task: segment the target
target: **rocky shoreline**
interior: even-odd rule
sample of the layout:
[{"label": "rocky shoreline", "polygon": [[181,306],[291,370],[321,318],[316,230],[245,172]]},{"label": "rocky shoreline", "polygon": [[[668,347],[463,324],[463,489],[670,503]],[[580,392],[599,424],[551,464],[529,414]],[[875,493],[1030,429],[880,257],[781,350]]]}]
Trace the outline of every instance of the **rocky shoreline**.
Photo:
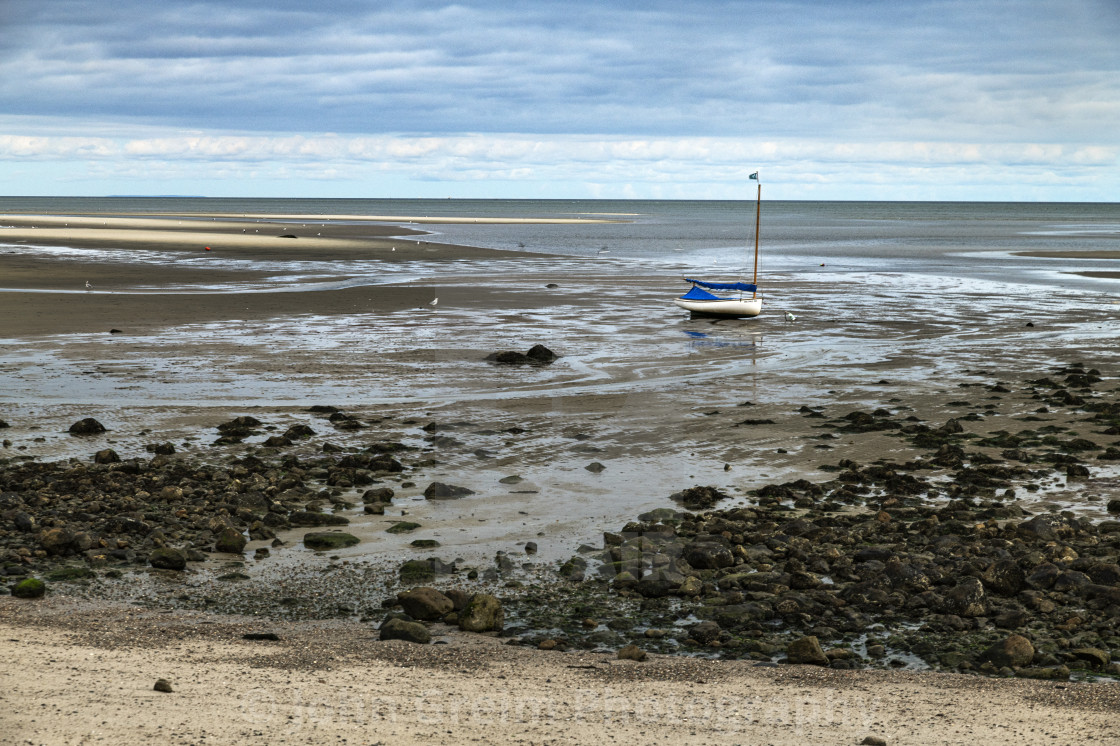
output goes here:
[{"label": "rocky shoreline", "polygon": [[[266,618],[358,617],[422,641],[448,624],[507,636],[511,643],[550,649],[618,650],[638,659],[648,652],[814,664],[840,669],[921,667],[1031,678],[1120,677],[1120,632],[1120,521],[1105,517],[1120,510],[1120,500],[1103,498],[1095,516],[1023,504],[1052,482],[1074,489],[1096,479],[1098,492],[1113,489],[1120,456],[1120,404],[1114,382],[1083,364],[1070,364],[1017,383],[960,384],[965,400],[949,402],[961,414],[941,421],[922,421],[903,403],[840,414],[807,404],[795,412],[833,479],[761,485],[749,493],[747,505],[725,508],[727,494],[701,485],[670,496],[677,505],[647,512],[561,563],[535,561],[530,541],[521,554],[499,552],[490,566],[475,566],[437,557],[379,562],[331,559],[330,550],[348,543],[347,513],[384,514],[398,485],[423,478],[427,457],[394,440],[353,448],[324,442],[309,450],[315,429],[297,425],[234,457],[222,450],[263,431],[256,418],[239,417],[219,425],[212,458],[178,455],[171,443],[151,443],[151,459],[125,459],[105,448],[89,459],[46,463],[18,457],[0,459],[0,586],[28,597],[43,592],[127,599],[159,606],[249,613]],[[856,463],[828,442],[872,435],[896,440],[907,458]],[[322,553],[315,561],[268,571],[288,532],[310,529],[298,540]],[[310,413],[338,433],[361,428],[363,421],[328,406]],[[1031,413],[991,430],[996,401],[1032,402]],[[470,492],[433,480],[423,495],[428,499],[460,499]],[[490,609],[487,623],[462,625],[473,599]],[[254,549],[251,566],[242,555],[248,541],[274,543]],[[101,423],[81,420],[74,427],[95,436]],[[736,422],[742,428],[766,427],[766,419]],[[440,553],[433,541],[414,550]]]}]

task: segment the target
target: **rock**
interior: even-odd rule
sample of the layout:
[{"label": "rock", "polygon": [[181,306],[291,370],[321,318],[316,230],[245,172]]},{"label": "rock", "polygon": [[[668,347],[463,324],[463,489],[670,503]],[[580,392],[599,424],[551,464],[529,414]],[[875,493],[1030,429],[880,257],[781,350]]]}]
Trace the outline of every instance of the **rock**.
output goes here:
[{"label": "rock", "polygon": [[506,365],[547,365],[559,358],[555,353],[543,345],[537,343],[526,354],[514,351],[504,351],[492,353],[485,358],[489,362]]},{"label": "rock", "polygon": [[400,581],[405,584],[415,584],[419,583],[430,582],[435,579],[435,570],[430,562],[421,560],[409,560],[400,567],[399,573]]},{"label": "rock", "polygon": [[315,435],[315,431],[310,427],[304,424],[297,424],[289,427],[282,436],[292,441],[311,437]]},{"label": "rock", "polygon": [[421,527],[421,524],[413,522],[403,521],[395,523],[386,530],[386,532],[394,534],[407,533],[412,531]]},{"label": "rock", "polygon": [[689,637],[701,644],[708,644],[718,641],[721,631],[719,624],[713,621],[708,620],[699,623],[691,627],[688,631]]},{"label": "rock", "polygon": [[861,742],[862,746],[887,746],[887,740],[881,737],[872,735],[867,735]]},{"label": "rock", "polygon": [[1029,679],[1050,680],[1055,680],[1064,681],[1069,679],[1070,671],[1066,666],[1058,666],[1054,667],[1027,667],[1019,669],[1016,673],[1017,677]]},{"label": "rock", "polygon": [[620,649],[617,654],[618,659],[623,660],[633,660],[639,662],[645,661],[648,657],[646,652],[633,643]]},{"label": "rock", "polygon": [[380,640],[400,640],[420,644],[427,644],[431,642],[431,634],[427,628],[418,622],[411,622],[396,618],[391,618],[382,624],[379,630],[380,634]]},{"label": "rock", "polygon": [[449,597],[431,587],[421,587],[397,593],[397,599],[406,613],[415,619],[423,621],[434,621],[442,618],[455,609],[455,604]]},{"label": "rock", "polygon": [[93,461],[98,464],[102,464],[121,463],[121,458],[114,449],[104,449],[95,453],[93,457]]},{"label": "rock", "polygon": [[560,357],[553,352],[553,351],[541,344],[536,344],[526,353],[526,357],[533,362],[540,364],[550,364]]},{"label": "rock", "polygon": [[185,569],[187,559],[185,553],[177,549],[167,548],[157,548],[150,553],[149,558],[149,562],[153,568],[180,571]]},{"label": "rock", "polygon": [[1015,560],[999,560],[991,565],[981,576],[981,580],[985,588],[995,594],[1003,596],[1014,596],[1024,587],[1025,579],[1023,571]]},{"label": "rock", "polygon": [[735,562],[734,557],[729,549],[718,539],[707,537],[703,541],[697,540],[686,546],[683,553],[685,560],[693,567],[697,569],[716,569],[733,566]]},{"label": "rock", "polygon": [[979,658],[983,661],[989,661],[997,667],[1008,667],[1017,668],[1029,665],[1033,660],[1035,651],[1031,642],[1021,635],[1013,634],[1007,638],[990,646]]},{"label": "rock", "polygon": [[368,490],[363,493],[362,497],[363,503],[381,503],[390,504],[395,494],[394,490],[388,486]]},{"label": "rock", "polygon": [[587,471],[594,473],[600,473],[607,468],[601,463],[596,461],[590,463],[584,467]]},{"label": "rock", "polygon": [[251,416],[239,416],[230,421],[218,425],[216,429],[223,434],[231,434],[237,432],[247,432],[253,428],[261,426],[262,422]]},{"label": "rock", "polygon": [[706,510],[712,508],[718,501],[728,498],[726,494],[711,486],[696,486],[671,495],[670,499],[680,502],[687,510]]},{"label": "rock", "polygon": [[44,530],[39,534],[38,539],[39,543],[46,552],[50,555],[64,555],[72,553],[75,547],[74,543],[75,539],[75,535],[70,531],[64,528],[59,528],[55,527]]},{"label": "rock", "polygon": [[11,588],[11,595],[17,598],[30,599],[42,597],[45,593],[46,589],[46,584],[41,580],[37,578],[27,578],[18,583]]},{"label": "rock", "polygon": [[1083,647],[1070,650],[1068,654],[1072,656],[1077,660],[1088,664],[1088,667],[1095,670],[1103,669],[1108,666],[1111,661],[1111,657],[1108,652],[1099,648],[1087,647]]},{"label": "rock", "polygon": [[70,426],[69,433],[73,435],[93,435],[103,433],[107,431],[105,427],[100,422],[93,418],[89,417],[76,422]]},{"label": "rock", "polygon": [[293,511],[288,516],[288,521],[291,526],[302,527],[314,527],[338,525],[347,525],[351,522],[344,516],[314,511]]},{"label": "rock", "polygon": [[348,533],[336,532],[318,532],[316,533],[308,533],[303,538],[303,542],[306,547],[315,551],[325,551],[349,547],[358,544],[361,539]]},{"label": "rock", "polygon": [[173,455],[176,451],[174,445],[169,442],[162,442],[164,443],[152,444],[145,444],[145,451],[158,455]]},{"label": "rock", "polygon": [[460,613],[458,625],[461,630],[472,632],[482,632],[501,629],[504,619],[504,613],[500,601],[492,595],[482,593],[475,595]]},{"label": "rock", "polygon": [[820,646],[818,638],[814,636],[807,636],[794,641],[789,644],[786,651],[787,662],[794,664],[806,664],[824,666],[828,666],[831,662]]},{"label": "rock", "polygon": [[161,678],[156,681],[152,690],[164,693],[172,693],[173,691],[172,687],[169,681]]},{"label": "rock", "polygon": [[956,586],[944,593],[943,599],[944,613],[957,615],[963,617],[976,617],[984,615],[987,607],[984,595],[984,588],[980,580],[974,577],[964,579]]},{"label": "rock", "polygon": [[485,358],[486,361],[504,365],[524,365],[530,362],[528,357],[522,353],[514,351],[501,351],[492,353]]},{"label": "rock", "polygon": [[225,528],[219,534],[215,542],[215,551],[220,552],[237,554],[241,554],[244,550],[247,540],[245,536],[239,531],[233,528]]},{"label": "rock", "polygon": [[280,639],[278,634],[271,632],[250,632],[242,634],[242,639],[254,641],[279,641]]},{"label": "rock", "polygon": [[446,484],[439,482],[432,482],[424,491],[424,498],[431,500],[445,500],[458,499],[475,493],[468,488]]}]

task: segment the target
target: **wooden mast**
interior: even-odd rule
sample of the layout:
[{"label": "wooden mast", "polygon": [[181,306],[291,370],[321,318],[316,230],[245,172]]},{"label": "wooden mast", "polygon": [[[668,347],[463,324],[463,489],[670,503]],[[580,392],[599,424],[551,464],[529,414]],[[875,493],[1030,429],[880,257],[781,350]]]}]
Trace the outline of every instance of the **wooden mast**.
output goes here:
[{"label": "wooden mast", "polygon": [[[757,287],[758,265],[759,243],[760,211],[761,189],[761,183],[759,180],[756,203],[756,219],[755,242],[754,267],[754,273],[752,283]],[[752,298],[757,296],[757,288],[752,294]]]}]

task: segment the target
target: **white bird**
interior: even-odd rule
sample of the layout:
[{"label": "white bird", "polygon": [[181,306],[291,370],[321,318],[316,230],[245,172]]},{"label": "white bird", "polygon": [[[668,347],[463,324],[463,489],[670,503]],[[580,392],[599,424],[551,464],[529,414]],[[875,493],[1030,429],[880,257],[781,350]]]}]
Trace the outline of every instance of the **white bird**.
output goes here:
[{"label": "white bird", "polygon": [[434,308],[437,306],[439,300],[438,297],[437,297],[430,301],[428,305],[429,305]]},{"label": "white bird", "polygon": [[394,245],[391,249],[391,251],[395,252],[396,251],[396,247]]},{"label": "white bird", "polygon": [[784,313],[785,320],[788,322],[792,322],[796,320],[796,316],[788,311]]},{"label": "white bird", "polygon": [[87,280],[85,283],[85,286],[87,290],[89,290],[93,287],[91,283]]}]

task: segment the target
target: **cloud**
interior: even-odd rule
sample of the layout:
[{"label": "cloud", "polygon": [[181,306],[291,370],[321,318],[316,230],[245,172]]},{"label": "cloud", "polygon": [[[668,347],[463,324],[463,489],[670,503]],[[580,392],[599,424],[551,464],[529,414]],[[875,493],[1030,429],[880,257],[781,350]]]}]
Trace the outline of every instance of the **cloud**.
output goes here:
[{"label": "cloud", "polygon": [[492,179],[516,182],[550,179],[581,167],[615,175],[614,164],[643,164],[639,173],[654,181],[738,172],[735,163],[806,164],[806,179],[842,163],[870,174],[874,167],[944,168],[955,164],[990,165],[994,168],[1083,166],[1094,180],[1101,164],[1115,164],[1120,116],[1120,64],[1113,48],[1120,35],[1120,12],[1112,0],[1023,0],[920,0],[915,2],[774,0],[746,2],[515,2],[345,1],[310,6],[294,0],[201,0],[185,3],[6,0],[0,6],[0,100],[5,101],[0,157],[28,162],[67,159],[129,174],[137,162],[165,161],[167,174],[213,163],[212,173],[314,172],[345,181],[348,167],[406,174],[409,178]]}]

